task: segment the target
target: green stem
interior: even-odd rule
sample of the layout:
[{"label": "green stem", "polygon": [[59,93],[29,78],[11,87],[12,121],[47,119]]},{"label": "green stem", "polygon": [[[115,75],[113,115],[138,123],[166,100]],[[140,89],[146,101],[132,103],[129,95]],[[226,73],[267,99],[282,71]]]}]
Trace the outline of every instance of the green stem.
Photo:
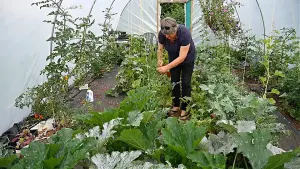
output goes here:
[{"label": "green stem", "polygon": [[230,41],[230,37],[228,35],[227,37],[227,45],[229,52],[228,51],[229,57],[229,72],[231,72],[231,54],[229,42]]},{"label": "green stem", "polygon": [[269,57],[267,58],[268,64],[267,68],[266,66],[267,77],[267,81],[266,81],[264,93],[263,98],[267,99],[266,98],[267,90],[268,89],[268,85],[270,78],[269,62]]},{"label": "green stem", "polygon": [[[57,9],[56,14],[54,19],[52,28],[51,37],[54,37],[55,26],[56,24],[58,13],[61,9],[62,12],[63,14],[64,12],[61,8],[61,3],[62,5],[63,0],[62,0],[58,3],[57,3],[54,1],[52,1],[53,3],[57,5]],[[53,46],[53,40],[51,40],[50,43],[50,54],[52,54]]]},{"label": "green stem", "polygon": [[246,46],[245,59],[244,67],[243,74],[243,86],[245,82],[245,80],[246,66],[245,65],[247,61],[248,58],[247,57],[248,52],[247,54],[248,43],[248,39],[246,42]]},{"label": "green stem", "polygon": [[248,167],[247,163],[245,159],[245,157],[243,157],[244,163],[245,163],[246,169],[248,169]]},{"label": "green stem", "polygon": [[232,169],[236,168],[235,167],[236,160],[238,152],[236,149],[236,152],[233,164],[233,168]]}]

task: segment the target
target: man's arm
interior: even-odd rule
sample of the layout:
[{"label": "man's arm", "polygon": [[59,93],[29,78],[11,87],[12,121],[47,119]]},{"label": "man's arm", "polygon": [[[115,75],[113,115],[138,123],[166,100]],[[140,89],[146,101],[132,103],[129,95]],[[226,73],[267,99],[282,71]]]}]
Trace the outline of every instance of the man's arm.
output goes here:
[{"label": "man's arm", "polygon": [[157,62],[158,67],[161,67],[163,64],[162,54],[164,47],[164,45],[160,43],[158,43],[157,57],[158,63]]},{"label": "man's arm", "polygon": [[187,56],[190,46],[190,44],[186,45],[188,46],[181,46],[180,48],[180,52],[179,57],[178,57],[170,63],[167,65],[166,66],[168,70],[169,70],[175,67],[184,61]]}]

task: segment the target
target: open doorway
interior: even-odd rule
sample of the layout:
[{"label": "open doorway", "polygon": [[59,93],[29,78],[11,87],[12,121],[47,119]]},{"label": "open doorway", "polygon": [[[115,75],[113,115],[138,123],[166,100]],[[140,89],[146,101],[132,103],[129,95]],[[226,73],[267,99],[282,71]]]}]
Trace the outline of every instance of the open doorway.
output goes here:
[{"label": "open doorway", "polygon": [[171,17],[175,19],[176,19],[177,23],[180,24],[185,24],[185,4],[183,3],[162,3],[161,6],[161,17],[160,19],[167,17]]}]

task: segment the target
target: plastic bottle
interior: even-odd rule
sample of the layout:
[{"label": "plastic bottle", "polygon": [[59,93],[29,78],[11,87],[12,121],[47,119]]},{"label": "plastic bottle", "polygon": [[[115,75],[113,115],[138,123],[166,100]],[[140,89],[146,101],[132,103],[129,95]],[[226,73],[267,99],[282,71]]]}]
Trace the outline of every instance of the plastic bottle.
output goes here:
[{"label": "plastic bottle", "polygon": [[86,97],[86,101],[89,102],[94,102],[93,92],[90,88],[87,90]]}]

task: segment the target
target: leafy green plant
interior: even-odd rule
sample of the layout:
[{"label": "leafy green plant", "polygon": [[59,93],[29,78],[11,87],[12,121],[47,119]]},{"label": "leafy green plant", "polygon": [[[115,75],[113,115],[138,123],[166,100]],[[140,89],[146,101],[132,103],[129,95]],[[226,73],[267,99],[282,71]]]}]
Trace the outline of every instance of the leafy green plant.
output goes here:
[{"label": "leafy green plant", "polygon": [[213,155],[206,152],[200,152],[201,151],[188,155],[188,158],[192,160],[194,162],[198,164],[196,165],[204,169],[225,169],[226,163],[226,157],[220,154],[216,155]]},{"label": "leafy green plant", "polygon": [[56,134],[57,135],[52,136],[50,140],[50,144],[45,144],[41,142],[32,142],[28,148],[22,149],[21,154],[24,157],[13,167],[24,168],[48,168],[46,169],[55,168],[73,168],[81,160],[88,158],[87,154],[90,150],[94,148],[95,140],[96,139],[90,138],[82,140],[72,138],[73,130],[69,129],[63,129]]},{"label": "leafy green plant", "polygon": [[[265,56],[263,56],[263,61],[262,59],[261,64],[265,67],[266,73],[265,72],[265,77],[260,77],[260,81],[261,81],[264,87],[264,89],[263,98],[267,98],[268,91],[269,87],[269,83],[273,77],[285,77],[285,76],[282,71],[276,70],[275,72],[271,72],[270,67],[270,58],[269,60],[270,53],[274,52],[272,50],[274,47],[272,37],[268,37],[264,42],[266,46],[267,51]],[[281,93],[276,89],[273,88],[270,93],[272,93],[278,95]],[[269,103],[275,104],[276,102],[273,98],[269,98],[267,99],[271,102]]]},{"label": "leafy green plant", "polygon": [[162,133],[164,141],[165,144],[180,155],[181,155],[183,164],[185,164],[187,159],[186,160],[187,155],[193,153],[202,139],[205,135],[206,131],[206,128],[202,127],[195,126],[192,122],[189,122],[183,125],[179,123],[177,119],[175,118],[168,118],[166,122],[166,128],[162,129]]},{"label": "leafy green plant", "polygon": [[228,2],[225,4],[223,0],[199,0],[203,14],[203,18],[205,23],[211,28],[216,35],[225,38],[230,36],[234,37],[241,29],[239,23],[239,21],[234,17],[236,7],[240,6],[240,3],[236,1],[232,1]]},{"label": "leafy green plant", "polygon": [[174,18],[177,22],[179,24],[184,24],[185,22],[185,16],[184,3],[164,3],[162,4],[161,5],[162,9],[161,14],[161,18],[170,17]]},{"label": "leafy green plant", "polygon": [[[103,74],[103,70],[109,69],[114,62],[111,62],[119,56],[114,52],[108,53],[103,52],[104,49],[117,51],[116,45],[115,45],[104,36],[97,36],[89,29],[95,24],[91,14],[94,4],[93,4],[87,17],[81,17],[73,18],[70,14],[70,10],[76,10],[78,6],[67,8],[61,5],[58,0],[55,1],[49,0],[37,2],[32,4],[40,7],[41,8],[52,8],[56,9],[48,14],[55,17],[55,21],[44,21],[53,25],[53,35],[47,40],[56,46],[51,50],[50,54],[46,59],[48,63],[40,73],[48,78],[43,84],[30,88],[16,99],[15,106],[20,108],[31,107],[32,112],[42,114],[46,118],[50,116],[62,118],[67,122],[68,117],[71,112],[68,105],[69,87],[70,78],[75,78],[74,85],[75,87],[81,85],[89,74],[92,72],[95,74],[99,75],[98,71]],[[110,29],[108,24],[102,25],[104,34]],[[104,65],[104,63],[98,63],[100,62],[105,62],[105,67],[94,66],[96,65]],[[111,16],[110,10],[107,10],[107,17]]]}]

